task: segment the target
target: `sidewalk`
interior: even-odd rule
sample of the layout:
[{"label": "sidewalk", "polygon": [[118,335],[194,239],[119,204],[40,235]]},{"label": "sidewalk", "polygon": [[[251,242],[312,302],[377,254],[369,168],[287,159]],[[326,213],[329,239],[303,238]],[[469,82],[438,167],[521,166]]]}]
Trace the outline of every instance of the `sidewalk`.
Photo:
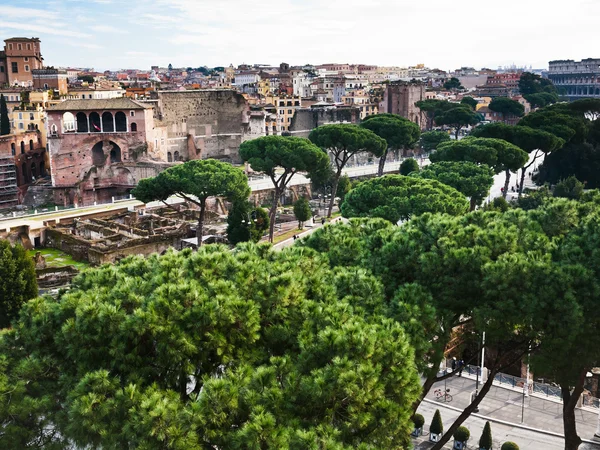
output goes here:
[{"label": "sidewalk", "polygon": [[[299,238],[303,238],[311,234],[315,231],[323,226],[320,220],[316,220],[310,228],[308,227],[303,231],[298,233],[297,236]],[[273,250],[281,250],[284,248],[289,247],[293,245],[295,241],[292,236],[292,238],[286,240],[273,245]],[[344,219],[341,217],[335,217],[337,218],[332,218],[330,222],[326,222],[325,225],[337,223]]]},{"label": "sidewalk", "polygon": [[[493,385],[479,406],[479,413],[472,415],[465,423],[470,430],[473,440],[470,444],[476,446],[485,422],[485,417],[507,423],[505,424],[492,422],[492,431],[494,438],[500,444],[507,440],[512,440],[527,450],[558,449],[564,448],[562,436],[563,425],[562,420],[562,403],[536,396],[526,396],[523,409],[523,393],[515,390]],[[463,375],[463,377],[454,376],[444,381],[436,383],[420,407],[419,412],[425,416],[427,429],[436,408],[440,409],[445,428],[449,427],[462,410],[470,404],[471,393],[475,390],[475,380]],[[585,409],[576,409],[577,429],[579,435],[582,439],[597,442],[597,444],[582,444],[581,449],[600,449],[600,439],[594,438],[598,422],[598,413]],[[440,387],[443,391],[445,384],[454,400],[447,403],[435,399],[434,390]],[[519,427],[520,425],[533,429],[527,430]],[[428,444],[424,444],[420,448],[429,448]]]}]

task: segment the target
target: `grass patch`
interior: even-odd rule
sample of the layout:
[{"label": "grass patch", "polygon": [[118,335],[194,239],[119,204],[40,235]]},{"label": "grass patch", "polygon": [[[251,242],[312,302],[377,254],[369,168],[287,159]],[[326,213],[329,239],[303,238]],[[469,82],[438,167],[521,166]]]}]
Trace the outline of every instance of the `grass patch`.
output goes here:
[{"label": "grass patch", "polygon": [[82,270],[87,268],[91,266],[86,262],[76,261],[69,255],[59,250],[51,248],[46,248],[40,249],[29,250],[28,254],[33,258],[37,252],[40,252],[44,257],[46,261],[47,267],[61,267],[70,265],[75,267],[77,270]]},{"label": "grass patch", "polygon": [[274,237],[273,245],[274,244],[276,244],[291,238],[296,234],[299,234],[307,230],[301,230],[297,228],[292,230],[291,230]]}]

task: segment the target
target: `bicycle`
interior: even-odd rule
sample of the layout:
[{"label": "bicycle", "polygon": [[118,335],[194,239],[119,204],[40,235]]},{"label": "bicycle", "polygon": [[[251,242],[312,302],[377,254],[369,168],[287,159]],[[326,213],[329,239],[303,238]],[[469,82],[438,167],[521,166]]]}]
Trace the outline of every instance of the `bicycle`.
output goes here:
[{"label": "bicycle", "polygon": [[442,389],[437,389],[433,391],[435,392],[434,393],[436,400],[442,400],[445,402],[451,402],[453,399],[452,395],[449,394],[450,389],[446,389],[445,393]]}]

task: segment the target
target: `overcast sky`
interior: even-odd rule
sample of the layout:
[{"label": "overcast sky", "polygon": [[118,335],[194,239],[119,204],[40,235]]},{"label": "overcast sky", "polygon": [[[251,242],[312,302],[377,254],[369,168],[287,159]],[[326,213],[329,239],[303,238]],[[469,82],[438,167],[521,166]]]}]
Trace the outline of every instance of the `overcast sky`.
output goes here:
[{"label": "overcast sky", "polygon": [[128,68],[148,69],[152,65],[185,67],[237,65],[243,63],[278,64],[283,61],[293,65],[326,63],[330,62],[406,66],[422,63],[430,67],[451,70],[464,66],[495,68],[512,64],[546,68],[549,60],[600,57],[600,26],[600,0],[503,0],[491,2],[479,0],[149,0],[58,0],[52,1],[0,0],[0,39],[16,36],[40,37],[46,66],[93,67],[97,70]]}]

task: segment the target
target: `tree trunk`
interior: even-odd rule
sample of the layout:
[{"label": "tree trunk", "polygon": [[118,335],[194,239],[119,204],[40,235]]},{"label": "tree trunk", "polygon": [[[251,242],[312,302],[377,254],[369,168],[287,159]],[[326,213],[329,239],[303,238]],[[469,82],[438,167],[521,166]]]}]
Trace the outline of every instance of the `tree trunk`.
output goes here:
[{"label": "tree trunk", "polygon": [[383,176],[385,164],[387,157],[388,153],[388,149],[386,148],[383,155],[381,157],[379,161],[378,172],[378,177],[379,177]]},{"label": "tree trunk", "polygon": [[279,189],[277,185],[275,186],[273,203],[269,212],[269,217],[270,221],[269,228],[269,243],[273,243],[274,234],[274,230],[276,214],[279,198]]},{"label": "tree trunk", "polygon": [[327,217],[331,219],[332,213],[332,212],[335,201],[337,190],[339,184],[339,180],[341,176],[341,169],[339,169],[335,176],[334,181],[332,187],[331,199],[330,200]]},{"label": "tree trunk", "polygon": [[442,437],[430,450],[441,450],[446,443],[450,440],[457,428],[461,426],[464,422],[475,410],[483,399],[490,389],[494,380],[497,370],[495,370],[490,372],[489,376],[485,383],[472,403],[467,406]]},{"label": "tree trunk", "polygon": [[199,216],[197,228],[196,235],[198,243],[197,247],[198,249],[202,246],[203,228],[204,221],[205,217],[206,204],[206,199],[201,199],[200,202],[200,216]]},{"label": "tree trunk", "polygon": [[457,127],[455,131],[455,140],[458,141],[458,138],[461,127]]},{"label": "tree trunk", "polygon": [[518,193],[518,198],[520,199],[522,195],[524,182],[526,174],[526,167],[522,168],[521,175],[520,183]]},{"label": "tree trunk", "polygon": [[504,187],[503,198],[506,199],[506,198],[508,191],[511,175],[510,170],[507,169],[505,173],[506,173],[506,175]]},{"label": "tree trunk", "polygon": [[470,200],[470,211],[474,211],[477,205],[477,199],[475,197],[471,197]]},{"label": "tree trunk", "polygon": [[587,370],[586,368],[581,374],[577,384],[571,393],[570,386],[561,383],[561,391],[563,402],[563,421],[565,445],[565,450],[577,450],[582,442],[580,437],[578,436],[576,427],[575,408],[578,402],[580,396],[583,391],[583,387]]}]

